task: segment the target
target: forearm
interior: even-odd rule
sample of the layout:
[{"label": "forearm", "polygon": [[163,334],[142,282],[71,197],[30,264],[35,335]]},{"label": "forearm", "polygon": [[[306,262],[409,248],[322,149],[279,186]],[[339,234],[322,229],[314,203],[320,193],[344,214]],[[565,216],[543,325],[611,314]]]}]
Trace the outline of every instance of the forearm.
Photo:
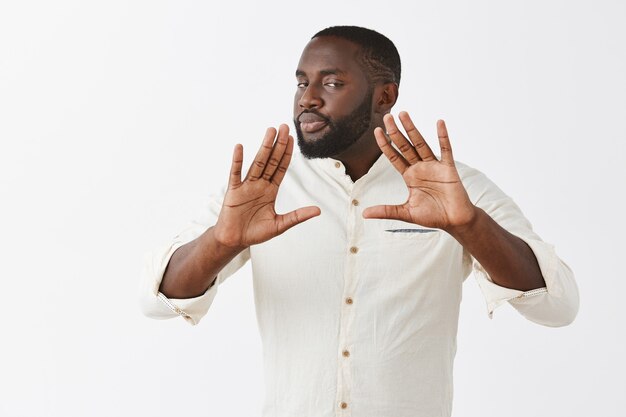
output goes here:
[{"label": "forearm", "polygon": [[214,285],[218,273],[245,248],[231,248],[220,244],[215,237],[212,226],[196,239],[178,248],[171,257],[162,279],[159,291],[169,298],[183,299],[196,297],[205,293],[207,289]]},{"label": "forearm", "polygon": [[448,231],[482,266],[487,272],[495,284],[503,287],[526,291],[546,286],[544,279],[535,256],[531,249],[524,241],[510,233],[499,225],[486,213],[482,209],[476,208],[476,215],[471,223],[466,226]]}]

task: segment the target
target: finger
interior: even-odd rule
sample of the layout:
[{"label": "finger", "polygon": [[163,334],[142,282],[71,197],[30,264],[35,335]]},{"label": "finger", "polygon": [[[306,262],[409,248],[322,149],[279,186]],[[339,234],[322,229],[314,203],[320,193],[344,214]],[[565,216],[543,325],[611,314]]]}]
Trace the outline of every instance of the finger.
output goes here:
[{"label": "finger", "polygon": [[285,214],[277,216],[277,229],[279,235],[284,232],[290,228],[311,218],[320,215],[321,211],[319,207],[313,206],[309,206],[307,207],[303,207]]},{"label": "finger", "polygon": [[292,156],[294,144],[294,140],[292,136],[288,134],[288,141],[285,150],[272,178],[271,177],[271,182],[279,187],[286,173],[288,167],[290,163]]},{"label": "finger", "polygon": [[228,184],[228,188],[233,188],[238,187],[241,183],[241,173],[243,161],[243,146],[240,144],[236,144],[234,149],[233,154],[230,173]]},{"label": "finger", "polygon": [[444,120],[438,120],[437,125],[437,129],[439,141],[441,152],[441,161],[447,164],[454,165],[454,161],[450,142],[446,126]]},{"label": "finger", "polygon": [[379,205],[366,208],[361,215],[365,218],[376,219],[392,219],[406,221],[411,222],[410,217],[406,211],[403,205]]},{"label": "finger", "polygon": [[276,129],[269,127],[266,131],[262,144],[259,150],[256,155],[254,160],[246,176],[246,180],[248,179],[252,180],[256,180],[260,178],[263,172],[267,162],[268,158],[272,152],[274,139],[276,136]]},{"label": "finger", "polygon": [[387,113],[383,118],[383,119],[388,135],[410,165],[414,164],[421,159],[413,146],[406,137],[402,134],[398,128],[392,115]]},{"label": "finger", "polygon": [[279,127],[277,140],[273,147],[273,149],[267,161],[266,166],[262,175],[264,179],[269,181],[275,172],[284,153],[288,144],[289,128],[286,124],[281,124]]},{"label": "finger", "polygon": [[382,151],[389,160],[396,170],[402,174],[410,165],[400,154],[388,141],[386,136],[382,128],[378,127],[373,131],[378,145]]},{"label": "finger", "polygon": [[421,159],[425,161],[436,160],[436,158],[434,154],[419,131],[418,131],[407,112],[401,111],[398,116],[406,132],[414,146],[417,152]]}]

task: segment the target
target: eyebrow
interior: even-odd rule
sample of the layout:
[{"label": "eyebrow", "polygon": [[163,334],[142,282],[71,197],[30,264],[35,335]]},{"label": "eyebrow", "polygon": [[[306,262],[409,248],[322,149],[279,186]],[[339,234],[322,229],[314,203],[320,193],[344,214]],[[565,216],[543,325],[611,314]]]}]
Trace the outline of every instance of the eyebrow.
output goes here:
[{"label": "eyebrow", "polygon": [[[318,72],[322,75],[346,75],[346,72],[338,68],[331,68],[329,69],[324,69]],[[306,76],[306,72],[302,70],[298,69],[295,73],[296,77],[301,76]]]}]

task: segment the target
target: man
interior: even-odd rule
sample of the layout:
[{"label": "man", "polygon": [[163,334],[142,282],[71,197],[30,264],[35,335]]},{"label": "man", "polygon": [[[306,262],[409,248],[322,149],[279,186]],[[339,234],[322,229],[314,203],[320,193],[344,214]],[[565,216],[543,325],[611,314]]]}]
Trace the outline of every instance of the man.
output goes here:
[{"label": "man", "polygon": [[223,281],[251,258],[256,308],[263,344],[266,378],[264,416],[328,416],[383,417],[450,416],[452,400],[452,374],[462,283],[473,269],[487,301],[489,315],[506,300],[528,319],[547,326],[565,326],[573,320],[578,310],[578,293],[571,271],[535,233],[514,202],[481,173],[453,160],[450,142],[444,121],[437,122],[441,157],[436,157],[405,111],[398,114],[405,136],[389,112],[397,100],[401,63],[393,42],[376,32],[359,27],[332,27],[317,33],[303,50],[296,73],[297,87],[294,103],[294,120],[301,154],[292,154],[294,143],[286,125],[269,129],[246,175],[242,180],[243,148],[236,144],[226,194],[213,200],[206,215],[146,262],[143,298],[144,312],[155,319],[181,316],[194,325],[207,311]]}]

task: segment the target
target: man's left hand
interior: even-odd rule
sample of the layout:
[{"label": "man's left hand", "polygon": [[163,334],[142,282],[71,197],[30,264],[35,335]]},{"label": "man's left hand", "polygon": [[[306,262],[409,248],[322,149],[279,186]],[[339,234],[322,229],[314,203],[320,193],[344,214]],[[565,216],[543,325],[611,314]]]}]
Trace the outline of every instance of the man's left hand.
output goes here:
[{"label": "man's left hand", "polygon": [[403,178],[409,190],[408,200],[403,205],[383,205],[370,207],[364,210],[363,218],[378,218],[395,219],[417,224],[427,227],[439,228],[451,232],[471,225],[476,216],[476,207],[472,204],[462,183],[455,165],[447,130],[443,119],[436,122],[441,154],[440,160],[436,157],[406,112],[400,112],[398,116],[409,139],[399,130],[391,114],[385,115],[383,120],[389,137],[397,149],[393,147],[382,129],[378,126],[374,132],[378,146]]}]

